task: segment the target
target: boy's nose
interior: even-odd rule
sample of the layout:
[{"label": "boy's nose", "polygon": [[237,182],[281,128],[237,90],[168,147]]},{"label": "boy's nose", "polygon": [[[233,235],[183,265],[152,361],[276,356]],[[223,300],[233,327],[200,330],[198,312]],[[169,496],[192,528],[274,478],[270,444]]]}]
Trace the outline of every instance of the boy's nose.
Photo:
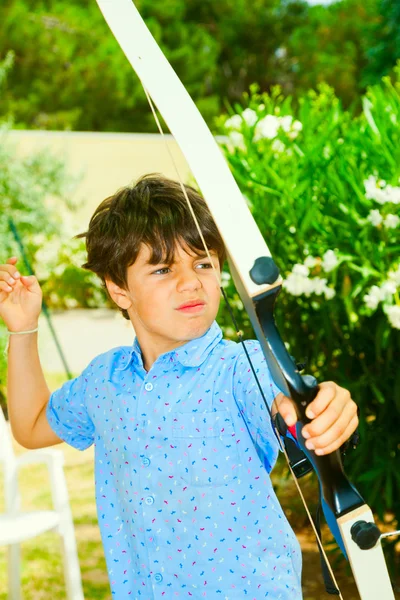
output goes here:
[{"label": "boy's nose", "polygon": [[192,271],[187,271],[189,272],[182,273],[179,279],[177,287],[178,291],[191,290],[195,290],[201,288],[201,282],[197,274]]}]

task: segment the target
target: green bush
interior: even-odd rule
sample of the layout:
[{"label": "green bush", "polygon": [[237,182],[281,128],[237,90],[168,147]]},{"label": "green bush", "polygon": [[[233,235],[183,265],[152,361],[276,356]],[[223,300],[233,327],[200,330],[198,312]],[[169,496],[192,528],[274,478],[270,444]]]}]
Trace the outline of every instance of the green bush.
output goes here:
[{"label": "green bush", "polygon": [[[303,97],[296,112],[292,109],[291,98],[284,98],[278,86],[268,96],[253,88],[241,106],[237,106],[229,118],[220,117],[219,127],[228,137],[225,147],[226,157],[285,280],[276,311],[278,326],[293,355],[300,361],[307,360],[306,370],[321,380],[333,380],[350,390],[361,410],[361,444],[349,462],[351,475],[372,507],[394,525],[400,520],[400,452],[399,447],[400,407],[400,370],[397,365],[400,354],[400,220],[399,216],[400,196],[400,64],[396,70],[397,80],[383,79],[381,85],[370,88],[363,100],[363,112],[358,118],[343,110],[332,89],[323,84]],[[240,325],[249,337],[253,334],[247,317],[241,318],[241,303],[226,276],[226,282]],[[234,333],[226,309],[221,308],[221,320],[228,335]]]}]

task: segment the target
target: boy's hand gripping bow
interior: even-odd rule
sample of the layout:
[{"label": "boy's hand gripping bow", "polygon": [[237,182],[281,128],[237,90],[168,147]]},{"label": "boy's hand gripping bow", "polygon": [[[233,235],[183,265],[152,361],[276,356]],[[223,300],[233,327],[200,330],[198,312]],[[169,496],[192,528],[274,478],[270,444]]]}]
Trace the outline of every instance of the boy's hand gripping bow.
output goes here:
[{"label": "boy's hand gripping bow", "polygon": [[109,26],[149,95],[156,105],[180,147],[197,181],[227,248],[234,281],[261,345],[273,379],[282,392],[295,403],[299,419],[296,428],[299,443],[315,469],[321,486],[323,507],[327,522],[340,547],[349,559],[362,600],[395,600],[380,541],[380,533],[374,522],[372,512],[344,473],[339,450],[320,457],[306,448],[301,433],[302,426],[306,423],[305,409],[317,394],[318,386],[300,374],[288,353],[274,322],[273,311],[276,299],[281,289],[281,280],[278,269],[217,144],[194,103],[152,36],[131,0],[96,0]]}]

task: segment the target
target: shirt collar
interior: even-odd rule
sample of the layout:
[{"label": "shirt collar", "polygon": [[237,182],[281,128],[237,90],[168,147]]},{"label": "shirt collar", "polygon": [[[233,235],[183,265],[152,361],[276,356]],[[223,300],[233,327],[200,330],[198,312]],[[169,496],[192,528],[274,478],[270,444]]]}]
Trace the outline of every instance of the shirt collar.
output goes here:
[{"label": "shirt collar", "polygon": [[208,331],[201,337],[190,341],[174,350],[161,356],[172,355],[184,366],[196,367],[203,363],[214,348],[222,339],[222,332],[215,320]]},{"label": "shirt collar", "polygon": [[[213,349],[222,339],[222,331],[215,321],[204,335],[198,338],[192,340],[174,350],[164,353],[158,357],[157,361],[170,362],[177,360],[184,366],[189,367],[196,367],[203,363]],[[116,370],[123,371],[128,367],[132,360],[143,367],[143,363],[140,345],[136,337],[133,345],[124,349],[125,351],[119,362],[119,364]]]}]

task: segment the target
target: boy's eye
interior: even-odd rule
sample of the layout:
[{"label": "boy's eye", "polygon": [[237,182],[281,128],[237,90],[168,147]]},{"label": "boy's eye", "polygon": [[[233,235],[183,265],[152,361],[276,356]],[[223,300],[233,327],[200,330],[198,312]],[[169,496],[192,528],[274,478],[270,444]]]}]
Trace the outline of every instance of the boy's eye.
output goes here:
[{"label": "boy's eye", "polygon": [[153,274],[161,274],[161,275],[165,274],[170,270],[169,267],[164,267],[160,268],[155,271],[153,271]]},{"label": "boy's eye", "polygon": [[211,263],[209,262],[204,262],[197,265],[196,268],[207,269],[211,269],[212,267]]}]

